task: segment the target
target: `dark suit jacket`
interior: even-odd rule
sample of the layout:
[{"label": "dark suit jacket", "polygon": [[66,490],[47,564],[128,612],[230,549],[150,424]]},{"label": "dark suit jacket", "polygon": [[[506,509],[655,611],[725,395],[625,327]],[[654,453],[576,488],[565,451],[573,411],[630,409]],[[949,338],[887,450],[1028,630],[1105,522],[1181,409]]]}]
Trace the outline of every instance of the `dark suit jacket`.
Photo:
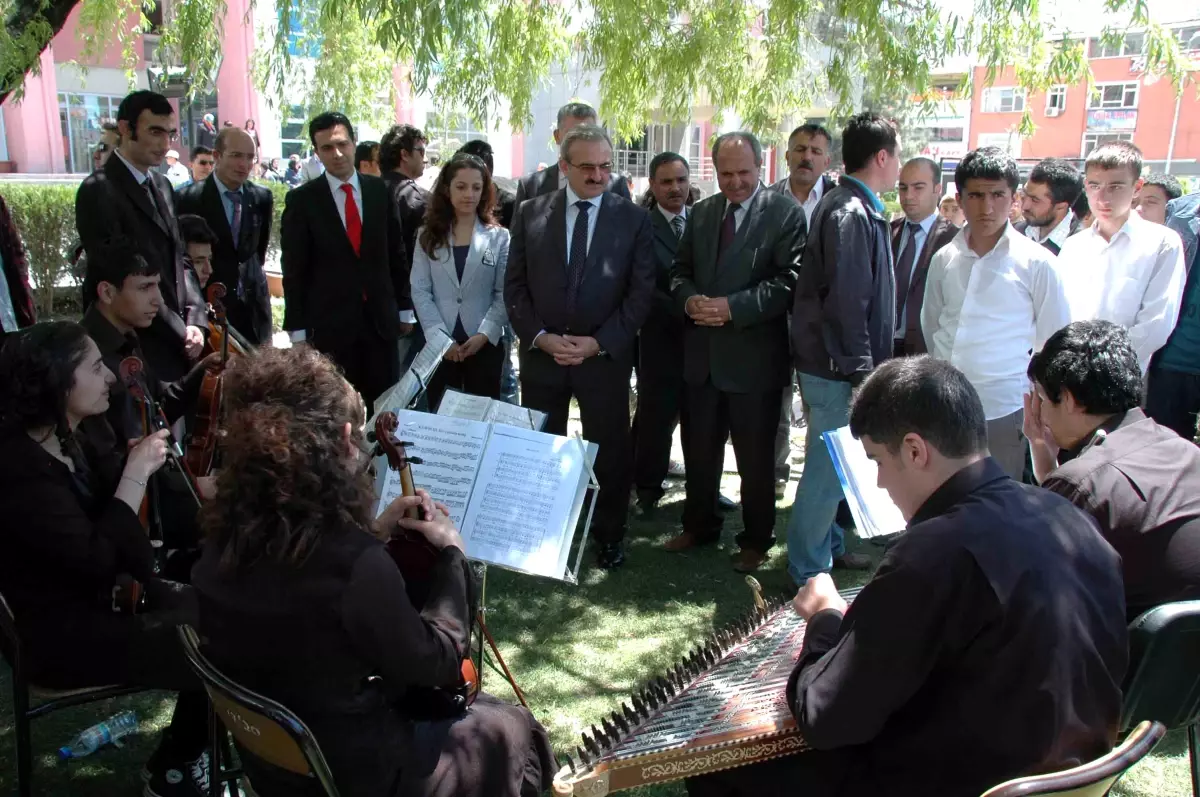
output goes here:
[{"label": "dark suit jacket", "polygon": [[[614,194],[604,193],[587,258],[578,302],[573,313],[568,313],[566,303],[568,246],[566,235],[566,191],[562,190],[527,201],[518,207],[514,218],[504,293],[508,315],[525,351],[530,349],[538,332],[592,336],[614,361],[632,365],[635,337],[649,312],[654,286],[651,222],[645,210]],[[530,374],[523,370],[522,378],[541,378],[549,382],[566,377],[552,359],[540,351],[529,352]]]},{"label": "dark suit jacket", "polygon": [[422,188],[411,178],[399,172],[393,171],[381,176],[388,187],[396,204],[401,221],[405,255],[405,266],[410,272],[415,249],[417,232],[422,225],[430,193]]},{"label": "dark suit jacket", "polygon": [[[931,228],[915,261],[905,302],[905,330],[904,343],[906,356],[927,353],[920,322],[920,316],[929,265],[934,254],[949,243],[960,229],[939,215]],[[893,269],[899,261],[899,249],[905,217],[891,221],[891,234],[893,257]]]},{"label": "dark suit jacket", "polygon": [[695,204],[672,266],[672,298],[681,313],[688,299],[698,294],[728,298],[732,320],[720,327],[703,327],[685,319],[684,348],[684,379],[690,385],[702,385],[709,378],[718,390],[734,393],[755,393],[782,388],[790,379],[787,314],[808,234],[802,209],[794,200],[760,186],[731,245],[718,260],[718,238],[728,202],[720,192]]},{"label": "dark suit jacket", "polygon": [[[139,333],[145,353],[162,379],[172,381],[184,375],[190,366],[183,347],[187,325],[205,328],[207,324],[205,303],[185,278],[184,247],[179,236],[172,186],[164,175],[150,172],[164,213],[156,212],[146,192],[120,157],[113,155],[103,168],[89,175],[78,188],[76,199],[76,223],[81,241],[90,258],[97,249],[116,236],[130,238],[147,262],[157,266],[161,275],[162,308],[151,326]],[[89,274],[85,280],[85,296],[87,305],[95,299],[95,278]]]},{"label": "dark suit jacket", "polygon": [[[518,208],[523,201],[536,197],[554,193],[559,190],[558,177],[560,170],[557,161],[540,172],[534,172],[520,179],[517,186],[515,204]],[[628,200],[632,199],[630,195],[626,181],[618,174],[614,173],[610,175],[609,185],[606,191],[616,194]]]},{"label": "dark suit jacket", "polygon": [[[1060,253],[1061,247],[1053,241],[1047,239],[1039,242],[1041,245],[1056,256]],[[1068,228],[1068,238],[1080,232],[1082,226],[1078,216],[1074,216],[1071,223]],[[1017,232],[1025,235],[1029,224],[1025,221],[1020,221],[1013,225]]]},{"label": "dark suit jacket", "polygon": [[229,292],[225,300],[230,324],[256,345],[270,342],[272,314],[264,267],[273,216],[273,196],[268,189],[247,181],[242,188],[244,200],[239,240],[235,242],[226,215],[220,187],[211,176],[199,183],[193,183],[179,190],[176,197],[177,211],[181,214],[195,214],[204,218],[218,237],[212,256],[213,274],[210,281],[223,283]]},{"label": "dark suit jacket", "polygon": [[412,308],[400,217],[391,193],[382,179],[360,173],[362,232],[360,255],[356,256],[338,212],[328,180],[323,176],[288,192],[281,228],[282,264],[286,307],[283,328],[289,331],[306,330],[309,343],[322,352],[343,351],[353,345],[368,324],[371,332],[387,341],[395,341],[399,333],[399,310]]},{"label": "dark suit jacket", "polygon": [[[680,330],[684,316],[671,296],[671,270],[680,242],[659,208],[655,206],[649,209],[654,238],[654,255],[656,272],[652,306],[644,328]],[[689,225],[693,208],[687,208]]]}]

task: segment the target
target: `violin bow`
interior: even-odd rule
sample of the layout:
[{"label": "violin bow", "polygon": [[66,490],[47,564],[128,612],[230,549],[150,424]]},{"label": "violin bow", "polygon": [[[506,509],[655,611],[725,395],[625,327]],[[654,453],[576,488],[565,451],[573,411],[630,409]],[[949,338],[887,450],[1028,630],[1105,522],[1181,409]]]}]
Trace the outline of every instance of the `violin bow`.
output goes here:
[{"label": "violin bow", "polygon": [[[170,430],[170,426],[161,408],[151,395],[144,382],[144,365],[140,358],[132,355],[123,359],[119,366],[120,377],[132,397],[142,405],[156,431],[164,429],[168,430],[168,441],[167,458],[175,468],[185,476],[184,480],[197,507],[201,506],[202,502],[194,477],[184,461],[182,450]],[[144,426],[149,434],[148,424]]]}]

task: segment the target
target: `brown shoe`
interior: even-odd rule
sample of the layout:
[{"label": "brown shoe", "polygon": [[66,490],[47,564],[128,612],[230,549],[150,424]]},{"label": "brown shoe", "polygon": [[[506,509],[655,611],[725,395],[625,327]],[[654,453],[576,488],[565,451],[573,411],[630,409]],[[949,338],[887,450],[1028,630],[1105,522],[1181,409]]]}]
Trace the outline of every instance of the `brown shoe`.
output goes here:
[{"label": "brown shoe", "polygon": [[866,570],[870,568],[872,563],[870,557],[864,554],[852,553],[848,553],[833,559],[833,568],[852,570]]},{"label": "brown shoe", "polygon": [[748,573],[756,571],[768,558],[766,553],[748,549],[743,549],[731,557],[734,571],[741,573]]},{"label": "brown shoe", "polygon": [[697,537],[692,533],[685,531],[667,541],[664,545],[664,550],[671,552],[682,552],[716,541],[714,540],[704,540]]}]

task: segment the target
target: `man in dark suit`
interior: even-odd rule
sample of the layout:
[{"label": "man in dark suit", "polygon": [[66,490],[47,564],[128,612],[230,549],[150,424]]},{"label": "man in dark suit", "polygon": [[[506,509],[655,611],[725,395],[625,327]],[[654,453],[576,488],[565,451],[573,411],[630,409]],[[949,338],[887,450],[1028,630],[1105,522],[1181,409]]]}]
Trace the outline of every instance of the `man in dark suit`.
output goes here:
[{"label": "man in dark suit", "polygon": [[402,312],[413,313],[399,212],[384,180],[355,172],[354,166],[354,128],[343,114],[326,111],[308,124],[312,143],[325,170],[324,174],[289,192],[281,225],[282,263],[286,308],[283,326],[295,344],[308,344],[331,357],[343,370],[349,382],[361,393],[370,414],[375,399],[399,379],[397,348]]},{"label": "man in dark suit", "polygon": [[717,499],[727,437],[732,439],[741,480],[744,532],[737,538],[741,550],[732,558],[736,571],[749,573],[761,565],[774,542],[774,449],[783,389],[790,381],[787,316],[806,238],[806,225],[800,204],[760,185],[762,149],[754,135],[737,131],[719,136],[712,152],[720,193],[695,204],[673,264],[671,286],[675,306],[687,316],[684,332],[684,432],[687,437],[687,486],[682,533],[667,543],[667,550],[680,551],[719,540],[722,522]]},{"label": "man in dark suit", "polygon": [[683,314],[671,298],[670,283],[671,267],[687,223],[690,173],[687,161],[675,152],[657,154],[649,165],[650,195],[653,201],[649,210],[654,234],[654,252],[656,267],[656,284],[650,312],[638,336],[637,407],[634,424],[635,445],[634,482],[639,514],[650,515],[664,494],[662,483],[667,476],[674,430],[679,421],[683,389]]},{"label": "man in dark suit", "polygon": [[224,284],[228,291],[224,300],[230,324],[254,345],[269,344],[271,339],[271,313],[268,287],[263,267],[269,242],[273,213],[273,197],[270,191],[249,181],[255,157],[254,140],[241,128],[230,127],[222,130],[216,139],[214,172],[204,180],[183,188],[176,194],[179,214],[193,214],[204,218],[217,237],[212,254],[212,281]]},{"label": "man in dark suit", "polygon": [[[389,188],[399,213],[404,247],[404,260],[405,274],[410,273],[416,245],[416,235],[422,224],[430,193],[415,182],[425,173],[427,139],[420,129],[408,124],[394,125],[381,139],[378,152],[378,160],[381,176]],[[401,316],[399,354],[401,374],[407,371],[425,341],[414,313],[405,310]]]},{"label": "man in dark suit", "polygon": [[1040,244],[1057,256],[1067,238],[1079,231],[1081,227],[1080,220],[1071,208],[1083,191],[1083,180],[1078,170],[1065,160],[1054,158],[1046,158],[1034,167],[1026,181],[1021,205],[1024,221],[1013,225],[1016,229]]},{"label": "man in dark suit", "polygon": [[559,168],[567,174],[567,188],[529,200],[518,207],[514,218],[505,287],[505,304],[520,341],[521,405],[548,413],[545,431],[565,435],[571,396],[578,400],[585,439],[600,446],[594,468],[600,487],[594,509],[592,535],[598,540],[598,565],[609,570],[623,564],[623,546],[630,487],[631,443],[629,408],[629,388],[636,335],[649,313],[654,289],[653,236],[649,214],[629,201],[605,191],[612,166],[612,144],[605,130],[594,125],[580,125],[563,137]]},{"label": "man in dark suit", "polygon": [[943,218],[938,211],[942,171],[940,165],[930,158],[916,157],[905,163],[899,176],[898,196],[906,218],[891,221],[891,238],[893,255],[896,305],[894,350],[895,356],[922,354],[927,351],[921,328],[920,316],[929,264],[934,254],[952,240],[960,229]]},{"label": "man in dark suit", "polygon": [[[120,135],[120,146],[100,170],[86,177],[76,194],[76,225],[85,252],[97,251],[117,235],[137,241],[138,251],[161,276],[162,302],[158,316],[148,329],[139,332],[143,351],[159,377],[168,382],[181,378],[201,352],[207,323],[204,302],[186,279],[182,243],[179,235],[172,187],[167,178],[156,171],[177,134],[175,111],[164,96],[146,90],[128,95],[119,105],[117,119]],[[85,300],[89,305],[96,295],[96,285],[84,285]]]},{"label": "man in dark suit", "polygon": [[[548,168],[538,172],[534,172],[518,181],[515,203],[518,207],[524,200],[553,193],[567,186],[567,175],[561,169]],[[556,128],[553,133],[555,144],[561,147],[565,135],[576,126],[585,125],[599,125],[598,116],[594,108],[584,103],[572,102],[560,108],[557,114]],[[627,183],[620,174],[613,172],[608,176],[606,191],[612,192],[626,199],[631,199]]]}]

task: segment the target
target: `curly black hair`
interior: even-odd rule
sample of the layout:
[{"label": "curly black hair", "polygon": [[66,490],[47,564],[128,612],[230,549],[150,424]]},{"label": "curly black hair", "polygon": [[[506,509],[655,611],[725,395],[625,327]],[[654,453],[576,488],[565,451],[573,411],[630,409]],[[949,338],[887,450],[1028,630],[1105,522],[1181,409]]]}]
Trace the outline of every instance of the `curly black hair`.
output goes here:
[{"label": "curly black hair", "polygon": [[85,329],[77,323],[65,321],[50,321],[39,323],[9,335],[0,353],[0,428],[7,430],[27,430],[51,428],[61,439],[69,434],[66,411],[68,396],[74,384],[74,374],[88,352],[90,340]]},{"label": "curly black hair", "polygon": [[1032,356],[1027,372],[1030,379],[1040,385],[1049,399],[1056,404],[1061,401],[1064,392],[1069,390],[1074,398],[1090,415],[1110,415],[1140,406],[1143,396],[1142,370],[1128,333],[1123,326],[1102,320],[1073,322],[1052,335],[1041,350]]}]

